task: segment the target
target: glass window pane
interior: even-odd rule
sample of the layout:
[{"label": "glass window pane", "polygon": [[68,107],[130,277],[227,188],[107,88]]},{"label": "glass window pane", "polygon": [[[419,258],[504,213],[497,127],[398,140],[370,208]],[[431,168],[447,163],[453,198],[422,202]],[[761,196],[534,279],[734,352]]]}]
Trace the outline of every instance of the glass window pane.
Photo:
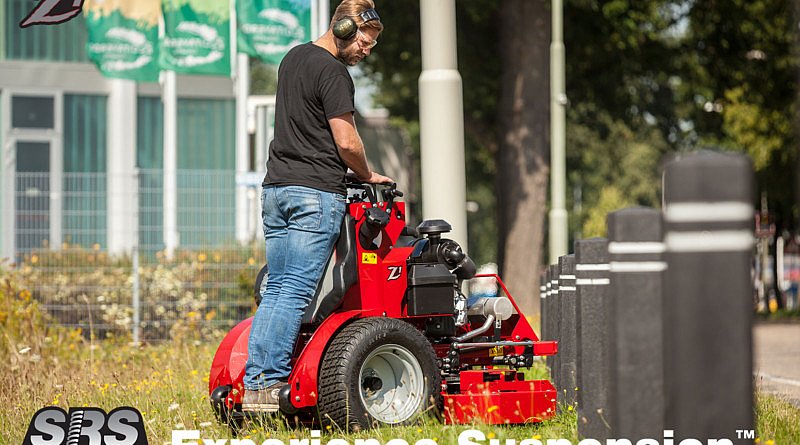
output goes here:
[{"label": "glass window pane", "polygon": [[12,127],[17,128],[45,128],[50,129],[54,128],[54,98],[50,97],[18,96],[12,96]]},{"label": "glass window pane", "polygon": [[34,249],[46,247],[50,237],[50,184],[49,180],[50,160],[49,152],[51,146],[46,142],[17,142],[16,149],[15,218],[15,245],[18,253],[26,253]]}]

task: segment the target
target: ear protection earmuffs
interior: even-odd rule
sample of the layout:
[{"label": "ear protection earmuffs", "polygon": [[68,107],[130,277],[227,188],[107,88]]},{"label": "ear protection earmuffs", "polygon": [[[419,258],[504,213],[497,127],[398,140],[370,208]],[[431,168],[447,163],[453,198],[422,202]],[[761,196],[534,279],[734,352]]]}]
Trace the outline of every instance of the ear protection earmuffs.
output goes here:
[{"label": "ear protection earmuffs", "polygon": [[[355,36],[359,28],[355,21],[352,17],[346,17],[337,21],[333,24],[332,31],[335,37],[344,40],[350,40]],[[364,23],[374,20],[380,20],[378,13],[373,9],[368,9],[359,14],[359,16]]]}]

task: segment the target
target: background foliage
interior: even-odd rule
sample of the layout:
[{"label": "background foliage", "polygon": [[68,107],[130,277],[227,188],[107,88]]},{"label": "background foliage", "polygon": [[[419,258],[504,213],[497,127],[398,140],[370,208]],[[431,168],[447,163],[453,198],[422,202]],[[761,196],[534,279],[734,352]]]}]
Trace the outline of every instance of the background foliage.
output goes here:
[{"label": "background foliage", "polygon": [[[567,93],[569,97],[567,143],[572,233],[575,238],[604,235],[605,215],[610,210],[629,205],[659,206],[660,163],[666,154],[711,146],[748,153],[753,160],[760,193],[764,193],[780,229],[797,230],[798,210],[797,90],[799,69],[797,11],[790,0],[572,0],[565,3],[564,26],[567,55]],[[498,109],[502,76],[499,49],[511,43],[502,39],[498,18],[501,8],[517,8],[521,0],[474,0],[456,2],[459,69],[463,79],[468,199],[479,203],[479,210],[469,215],[470,252],[479,262],[497,261],[497,210],[495,185],[499,122],[512,116],[513,110]],[[389,109],[397,124],[408,128],[418,151],[418,113],[417,82],[421,69],[418,0],[375,1],[386,28],[374,53],[364,63],[364,71],[380,86],[375,102]]]}]

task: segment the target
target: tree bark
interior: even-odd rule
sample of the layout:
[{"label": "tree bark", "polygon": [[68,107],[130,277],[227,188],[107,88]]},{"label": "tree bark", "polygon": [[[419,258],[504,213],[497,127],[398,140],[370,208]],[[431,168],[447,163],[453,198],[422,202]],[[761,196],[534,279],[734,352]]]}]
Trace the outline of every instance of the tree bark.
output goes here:
[{"label": "tree bark", "polygon": [[502,5],[500,22],[499,49],[503,66],[500,99],[498,108],[499,142],[496,156],[497,164],[496,186],[498,193],[498,256],[504,282],[525,314],[536,317],[539,313],[539,276],[542,266],[545,216],[547,209],[547,196],[549,172],[549,133],[550,121],[549,50],[551,30],[551,20],[549,0],[505,0]]}]

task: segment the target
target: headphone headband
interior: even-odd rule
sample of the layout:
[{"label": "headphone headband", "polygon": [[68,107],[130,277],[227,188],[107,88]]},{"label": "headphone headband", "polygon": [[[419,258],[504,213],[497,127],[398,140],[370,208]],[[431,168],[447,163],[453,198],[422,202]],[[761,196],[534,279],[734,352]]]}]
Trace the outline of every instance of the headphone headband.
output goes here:
[{"label": "headphone headband", "polygon": [[380,18],[376,10],[371,8],[366,10],[359,14],[360,18],[362,19],[364,23],[366,23],[373,20],[380,20]]}]

